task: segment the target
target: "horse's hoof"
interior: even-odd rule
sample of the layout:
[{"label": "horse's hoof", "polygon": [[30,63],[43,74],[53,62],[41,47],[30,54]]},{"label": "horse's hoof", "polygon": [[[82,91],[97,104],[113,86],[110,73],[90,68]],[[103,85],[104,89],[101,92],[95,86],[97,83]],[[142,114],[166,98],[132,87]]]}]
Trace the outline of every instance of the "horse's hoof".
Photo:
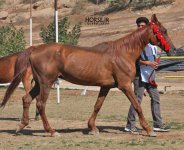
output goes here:
[{"label": "horse's hoof", "polygon": [[55,133],[51,133],[51,137],[60,137],[61,135],[57,132],[53,132]]},{"label": "horse's hoof", "polygon": [[99,135],[99,131],[100,130],[96,129],[91,131],[87,134],[92,135]]},{"label": "horse's hoof", "polygon": [[17,124],[16,130],[16,134],[17,134],[22,130],[21,125],[22,124]]},{"label": "horse's hoof", "polygon": [[149,136],[152,137],[156,137],[158,135],[156,133],[152,131],[152,132],[149,133]]},{"label": "horse's hoof", "polygon": [[17,135],[22,135],[24,134],[19,131],[19,132],[16,131],[15,135],[19,136]]}]

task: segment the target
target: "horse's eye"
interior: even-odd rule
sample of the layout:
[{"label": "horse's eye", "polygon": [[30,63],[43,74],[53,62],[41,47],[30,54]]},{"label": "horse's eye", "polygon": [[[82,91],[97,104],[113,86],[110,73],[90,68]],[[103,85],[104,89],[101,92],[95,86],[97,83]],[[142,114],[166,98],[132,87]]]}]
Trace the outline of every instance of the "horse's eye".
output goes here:
[{"label": "horse's eye", "polygon": [[164,32],[167,36],[167,30],[166,30]]}]

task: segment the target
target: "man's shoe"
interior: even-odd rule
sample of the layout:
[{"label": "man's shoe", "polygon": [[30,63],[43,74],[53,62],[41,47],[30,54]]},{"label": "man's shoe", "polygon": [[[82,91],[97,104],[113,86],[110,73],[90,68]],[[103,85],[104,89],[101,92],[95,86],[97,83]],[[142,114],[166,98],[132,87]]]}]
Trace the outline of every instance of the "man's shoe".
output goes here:
[{"label": "man's shoe", "polygon": [[140,134],[142,131],[143,130],[136,127],[130,128],[125,127],[124,130],[125,132],[129,132],[133,134]]},{"label": "man's shoe", "polygon": [[153,130],[156,132],[166,132],[170,131],[170,126],[163,124],[160,126],[154,126]]}]

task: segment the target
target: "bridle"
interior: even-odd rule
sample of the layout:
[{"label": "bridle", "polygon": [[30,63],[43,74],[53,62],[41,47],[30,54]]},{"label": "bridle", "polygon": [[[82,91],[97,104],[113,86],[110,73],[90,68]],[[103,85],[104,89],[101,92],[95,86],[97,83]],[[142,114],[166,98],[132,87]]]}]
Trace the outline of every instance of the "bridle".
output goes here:
[{"label": "bridle", "polygon": [[150,22],[150,23],[153,27],[153,31],[155,35],[156,34],[157,39],[159,40],[161,44],[164,48],[164,51],[168,52],[170,50],[170,46],[166,41],[158,27],[154,22]]},{"label": "bridle", "polygon": [[[166,41],[164,37],[162,35],[158,27],[154,22],[150,22],[150,23],[153,27],[153,31],[155,35],[156,34],[157,39],[160,40],[161,45],[164,47],[164,51],[168,52],[170,50],[170,46]],[[148,79],[148,81],[152,86],[157,87],[157,85],[155,81],[153,81],[155,80],[151,81],[151,77],[153,74],[155,70],[155,68],[151,73]],[[158,63],[160,62],[160,58],[159,56],[156,60],[157,64]]]}]

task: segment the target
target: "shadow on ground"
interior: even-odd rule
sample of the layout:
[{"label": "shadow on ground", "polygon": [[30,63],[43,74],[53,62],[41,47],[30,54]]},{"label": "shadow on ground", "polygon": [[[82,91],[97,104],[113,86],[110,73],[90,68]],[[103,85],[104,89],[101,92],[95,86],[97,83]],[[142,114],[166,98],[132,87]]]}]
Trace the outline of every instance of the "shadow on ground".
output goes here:
[{"label": "shadow on ground", "polygon": [[[34,130],[28,129],[31,127],[29,126],[27,127],[20,132],[16,134],[16,131],[14,130],[0,130],[0,133],[6,133],[11,134],[15,136],[23,135],[34,136],[40,136],[44,137],[51,136],[47,134],[48,135],[41,135],[38,133],[46,133],[46,131],[44,130]],[[114,126],[100,126],[96,127],[98,128],[100,133],[111,133],[118,134],[117,130],[118,131],[126,132],[124,130],[124,127]],[[57,132],[61,134],[64,133],[62,134],[71,133],[80,132],[85,135],[89,135],[88,134],[90,130],[87,128],[77,128],[73,129],[69,128],[64,128],[66,129],[56,129]],[[110,131],[107,130],[112,130]],[[8,119],[7,117],[6,119]],[[113,130],[115,131],[112,131]]]}]

